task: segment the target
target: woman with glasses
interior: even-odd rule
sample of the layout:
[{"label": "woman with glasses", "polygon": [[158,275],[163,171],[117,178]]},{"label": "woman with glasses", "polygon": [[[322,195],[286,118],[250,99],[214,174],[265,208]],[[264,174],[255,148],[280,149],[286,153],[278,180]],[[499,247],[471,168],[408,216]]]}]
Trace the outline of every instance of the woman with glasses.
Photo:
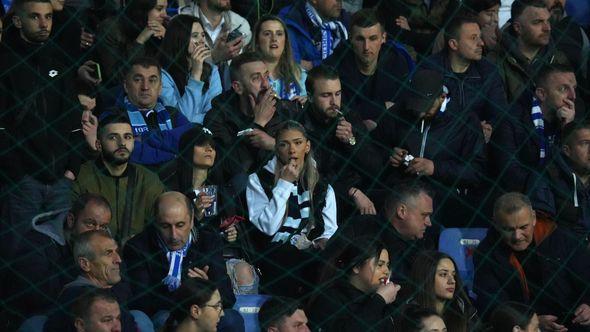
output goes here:
[{"label": "woman with glasses", "polygon": [[213,282],[198,278],[188,278],[182,281],[182,285],[174,292],[175,305],[172,309],[163,330],[167,332],[213,332],[217,331],[217,326],[220,320],[224,315],[223,305],[220,294]]}]

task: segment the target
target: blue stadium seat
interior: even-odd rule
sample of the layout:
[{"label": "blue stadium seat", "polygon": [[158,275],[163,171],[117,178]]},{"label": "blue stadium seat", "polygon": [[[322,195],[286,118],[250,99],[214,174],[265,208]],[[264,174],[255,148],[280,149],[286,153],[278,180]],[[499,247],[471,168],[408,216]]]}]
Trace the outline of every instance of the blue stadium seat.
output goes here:
[{"label": "blue stadium seat", "polygon": [[259,310],[262,305],[270,296],[266,295],[236,295],[236,301],[233,308],[234,310],[238,311],[243,318],[244,322],[245,331],[260,331],[260,328],[258,318],[258,314]]},{"label": "blue stadium seat", "polygon": [[470,297],[475,299],[476,295],[472,292],[473,287],[474,271],[473,254],[474,250],[485,237],[488,230],[487,228],[447,228],[440,234],[439,243],[439,251],[447,254],[453,258],[457,266],[458,272]]}]

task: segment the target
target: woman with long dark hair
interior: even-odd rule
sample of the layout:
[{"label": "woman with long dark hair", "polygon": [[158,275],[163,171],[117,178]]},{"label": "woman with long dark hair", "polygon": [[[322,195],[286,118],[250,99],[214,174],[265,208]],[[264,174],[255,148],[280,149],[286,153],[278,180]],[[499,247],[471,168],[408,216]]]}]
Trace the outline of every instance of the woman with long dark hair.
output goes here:
[{"label": "woman with long dark hair", "polygon": [[259,52],[262,56],[270,74],[270,82],[273,89],[278,94],[281,99],[292,100],[297,100],[303,104],[306,99],[305,81],[307,76],[306,71],[294,60],[286,26],[285,24],[279,17],[271,15],[265,15],[259,19],[254,29],[254,35],[250,44],[251,51]]},{"label": "woman with long dark hair", "polygon": [[130,59],[140,56],[156,56],[160,43],[166,32],[165,24],[168,17],[166,13],[167,0],[129,0],[125,5],[121,14],[105,20],[99,25],[98,40],[99,45],[97,49],[100,60],[102,77],[107,86],[115,86],[120,83],[125,65]]},{"label": "woman with long dark hair", "polygon": [[452,258],[446,254],[436,251],[424,251],[419,254],[415,260],[412,269],[410,283],[412,294],[412,298],[408,301],[422,307],[433,310],[444,319],[446,325],[449,331],[463,332],[472,331],[472,327],[476,325],[477,319],[476,312],[464,290],[456,265]]},{"label": "woman with long dark hair", "polygon": [[224,314],[223,305],[220,294],[213,282],[198,278],[187,278],[175,292],[173,296],[175,301],[175,305],[172,309],[163,329],[166,332],[212,332],[217,331],[217,325]]},{"label": "woman with long dark hair", "polygon": [[493,312],[490,317],[491,332],[512,332],[516,331],[527,332],[539,332],[539,319],[537,315],[530,306],[516,302],[507,302],[498,306]]},{"label": "woman with long dark hair", "polygon": [[423,308],[417,305],[408,305],[403,310],[396,327],[396,331],[413,332],[447,332],[446,326],[442,318],[434,310]]},{"label": "woman with long dark hair", "polygon": [[346,245],[335,252],[334,257],[326,264],[320,281],[321,289],[317,291],[317,296],[312,301],[307,311],[313,326],[314,330],[321,328],[327,331],[358,331],[362,330],[383,331],[391,331],[394,323],[387,310],[388,305],[395,300],[400,286],[389,282],[389,253],[381,243],[369,237],[364,237],[349,241]]},{"label": "woman with long dark hair", "polygon": [[162,90],[161,97],[165,105],[178,108],[191,122],[202,124],[205,115],[211,108],[211,100],[222,92],[221,81],[217,66],[210,63],[211,51],[207,45],[205,38],[205,33],[201,22],[196,17],[187,15],[177,15],[171,20],[161,46],[159,58],[162,66]]},{"label": "woman with long dark hair", "polygon": [[298,297],[315,281],[313,264],[317,250],[323,249],[327,240],[337,231],[336,212],[336,203],[334,191],[320,176],[311,152],[311,143],[303,126],[295,121],[285,121],[277,131],[276,138],[275,157],[271,160],[258,172],[250,175],[246,191],[247,203],[250,221],[262,237],[255,242],[261,245],[257,249],[265,254],[258,263],[262,270],[262,285],[271,294]]}]

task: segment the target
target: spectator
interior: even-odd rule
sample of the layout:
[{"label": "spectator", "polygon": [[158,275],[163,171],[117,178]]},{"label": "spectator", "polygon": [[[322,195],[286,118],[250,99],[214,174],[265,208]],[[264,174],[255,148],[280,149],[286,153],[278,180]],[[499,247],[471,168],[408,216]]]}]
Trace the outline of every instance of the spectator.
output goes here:
[{"label": "spectator", "polygon": [[296,121],[286,121],[277,132],[276,156],[266,164],[263,169],[250,175],[246,195],[250,221],[256,228],[259,235],[258,244],[259,262],[251,262],[262,269],[262,285],[268,293],[276,295],[294,294],[302,296],[315,281],[315,253],[324,249],[326,241],[337,231],[336,204],[334,189],[323,180],[316,167],[311,151],[311,144],[304,128]]},{"label": "spectator", "polygon": [[135,0],[126,2],[122,13],[111,17],[100,23],[98,30],[98,41],[97,50],[102,70],[103,79],[107,87],[115,87],[123,80],[125,67],[129,60],[141,56],[156,56],[161,42],[166,33],[165,25],[168,18],[166,10],[168,4],[167,0]]},{"label": "spectator", "polygon": [[445,50],[426,59],[424,63],[425,67],[441,72],[444,76],[444,84],[448,88],[451,102],[456,104],[452,109],[463,113],[467,112],[476,114],[480,120],[486,143],[489,142],[492,131],[492,124],[503,112],[507,111],[507,105],[503,82],[495,65],[482,58],[484,43],[478,23],[474,18],[458,16],[451,20],[445,30]]},{"label": "spectator", "polygon": [[444,85],[444,77],[440,72],[427,69],[419,69],[414,75],[410,82],[404,99],[387,112],[388,117],[383,119],[377,129],[373,131],[377,143],[384,149],[383,156],[390,159],[382,175],[383,182],[390,186],[403,181],[421,179],[432,185],[437,191],[437,199],[434,203],[436,211],[435,220],[446,227],[465,227],[474,217],[479,207],[480,201],[469,191],[479,187],[482,181],[485,162],[484,146],[485,142],[480,123],[474,113],[462,115],[451,108],[455,106],[452,101],[456,96],[452,96]]},{"label": "spectator", "polygon": [[[179,8],[179,13],[191,15],[197,17],[202,23],[205,33],[206,40],[211,52],[211,56],[213,63],[217,64],[220,68],[224,90],[228,90],[231,84],[227,69],[231,60],[241,53],[243,47],[250,42],[252,35],[250,25],[247,20],[231,10],[231,5],[230,0],[200,0],[198,1],[192,1],[186,6]],[[229,36],[234,31],[240,32],[237,37]]]},{"label": "spectator", "polygon": [[532,331],[540,331],[539,326],[539,319],[537,314],[533,311],[531,307],[517,302],[507,302],[498,306],[491,315],[490,324],[492,327],[491,332],[508,332],[517,330],[518,331],[523,331],[527,332]]},{"label": "spectator", "polygon": [[268,15],[260,18],[255,26],[254,37],[250,46],[250,50],[259,52],[262,56],[265,63],[269,71],[269,79],[271,87],[278,95],[279,99],[292,100],[297,100],[301,104],[305,104],[307,92],[306,94],[305,84],[307,73],[293,58],[293,53],[285,23],[278,16]]},{"label": "spectator", "polygon": [[399,324],[395,326],[400,330],[398,331],[417,332],[446,332],[447,330],[445,323],[441,317],[432,309],[423,308],[418,305],[407,305],[404,309],[399,320]]},{"label": "spectator", "polygon": [[333,186],[339,202],[339,211],[341,215],[341,220],[345,220],[354,211],[358,211],[362,214],[376,214],[376,206],[369,197],[369,190],[373,187],[374,175],[379,173],[382,165],[378,157],[379,152],[370,139],[368,133],[356,109],[347,109],[342,107],[342,87],[338,72],[328,67],[318,66],[311,70],[307,79],[306,84],[310,99],[298,120],[306,129],[314,148],[314,153],[320,174],[324,175]]},{"label": "spectator", "polygon": [[94,34],[84,30],[84,27],[88,25],[91,13],[87,8],[75,8],[65,1],[61,0],[51,0],[54,14],[53,19],[54,28],[52,32],[52,37],[62,51],[61,56],[65,58],[67,63],[71,65],[78,65],[83,62],[82,59],[93,45],[95,40]]},{"label": "spectator", "polygon": [[[218,229],[223,219],[242,213],[240,205],[232,187],[226,184],[220,179],[215,169],[216,151],[212,133],[205,127],[198,126],[190,129],[181,137],[179,149],[180,154],[177,160],[176,173],[169,187],[185,194],[189,197],[193,197],[196,209],[195,217],[203,223],[207,223]],[[236,239],[237,231],[236,226],[230,226],[224,230],[227,240],[233,243]],[[206,195],[202,188],[208,185],[216,185],[218,189],[216,197]],[[216,203],[218,214],[214,216],[205,217],[205,209],[209,208]]]},{"label": "spectator", "polygon": [[219,155],[219,159],[223,161],[223,178],[232,183],[239,193],[246,187],[246,176],[262,167],[272,154],[275,147],[275,133],[278,126],[283,120],[291,118],[300,108],[296,103],[287,101],[276,102],[269,80],[269,72],[261,57],[255,53],[246,52],[232,60],[231,70],[232,78],[232,91],[225,92],[213,100],[211,111],[207,113],[204,123],[213,133]]},{"label": "spectator", "polygon": [[141,57],[131,61],[123,83],[126,95],[123,99],[118,101],[119,105],[106,113],[119,113],[126,112],[130,120],[135,140],[135,148],[131,156],[131,161],[143,165],[148,165],[156,168],[175,158],[178,153],[178,142],[181,135],[193,125],[178,109],[164,105],[160,97],[162,90],[162,84],[161,67],[155,58]]},{"label": "spectator", "polygon": [[167,34],[163,40],[161,46],[160,61],[163,66],[162,73],[162,90],[161,97],[164,105],[179,109],[191,122],[202,124],[206,113],[211,109],[211,100],[222,92],[221,81],[217,66],[209,64],[211,54],[205,40],[203,26],[197,18],[187,15],[178,15],[172,19],[168,27]]},{"label": "spectator", "polygon": [[280,10],[279,15],[287,25],[291,45],[295,61],[301,65],[305,70],[309,70],[314,67],[320,65],[324,60],[330,56],[338,45],[348,39],[347,27],[349,16],[342,8],[342,2],[337,0],[299,0],[294,3]]},{"label": "spectator", "polygon": [[449,255],[435,251],[424,251],[417,256],[412,267],[411,278],[411,294],[412,296],[408,302],[417,304],[422,307],[435,311],[439,316],[443,318],[447,327],[451,331],[456,331],[461,332],[474,331],[477,320],[477,312],[465,292],[454,261]]},{"label": "spectator", "polygon": [[393,43],[386,43],[387,35],[383,26],[379,20],[375,11],[370,9],[364,9],[351,16],[350,42],[341,43],[331,56],[327,59],[326,64],[338,70],[343,84],[343,92],[347,101],[346,105],[359,112],[369,130],[375,128],[385,109],[390,107],[397,100],[399,92],[413,64],[412,60],[407,53],[399,48]]},{"label": "spectator", "polygon": [[114,224],[110,225],[109,229],[119,240],[124,241],[142,230],[148,217],[152,212],[152,204],[160,193],[164,191],[164,187],[156,175],[143,167],[129,162],[129,158],[134,148],[133,132],[126,116],[108,116],[101,121],[96,145],[101,157],[94,161],[89,161],[82,165],[79,175],[73,187],[73,200],[85,193],[95,193],[103,195],[110,204],[113,209]]},{"label": "spectator", "polygon": [[77,332],[103,331],[116,332],[121,332],[121,312],[119,304],[114,296],[110,292],[99,289],[82,296],[75,302],[72,308],[72,312],[74,319],[74,325]]},{"label": "spectator", "polygon": [[[495,61],[499,69],[506,90],[508,103],[511,103],[518,99],[525,90],[530,89],[542,66],[549,64],[569,64],[566,56],[551,43],[551,33],[550,14],[543,0],[517,0],[512,3],[511,12],[511,24],[504,29],[498,54],[495,57]],[[494,58],[494,54],[489,57]]]},{"label": "spectator", "polygon": [[7,304],[15,312],[24,317],[44,313],[53,307],[61,289],[77,276],[77,270],[71,249],[73,240],[82,233],[90,230],[107,229],[111,218],[111,209],[109,203],[100,195],[87,193],[80,196],[72,205],[70,209],[62,209],[39,215],[33,219],[32,230],[24,236],[23,245],[14,257],[19,257],[11,263],[11,273],[7,273],[6,279],[2,282],[6,285],[10,284]]},{"label": "spectator", "polygon": [[266,332],[285,332],[294,330],[300,332],[311,332],[307,325],[308,321],[302,305],[295,300],[288,298],[275,296],[270,298],[262,305],[258,314],[259,322],[260,320],[261,331]]},{"label": "spectator", "polygon": [[454,17],[459,8],[460,1],[456,0],[432,0],[428,2],[423,1],[405,0],[398,1],[380,0],[364,0],[363,7],[375,7],[381,18],[380,22],[384,22],[385,29],[390,37],[412,47],[417,55],[425,56],[429,54],[435,39],[439,31],[448,24],[448,21]]},{"label": "spectator", "polygon": [[516,301],[531,305],[538,314],[541,330],[558,331],[586,331],[590,321],[590,311],[586,280],[590,277],[590,257],[585,244],[578,241],[568,232],[563,230],[552,221],[540,214],[535,213],[528,198],[520,193],[506,193],[496,200],[494,207],[494,228],[489,230],[487,236],[478,246],[474,255],[475,272],[474,291],[478,296],[477,303],[482,313],[488,313],[505,301]]},{"label": "spectator", "polygon": [[[73,281],[65,285],[57,301],[56,310],[51,313],[44,327],[44,331],[74,331],[74,317],[70,309],[77,299],[86,294],[101,289],[109,292],[121,304],[126,304],[131,295],[129,285],[121,277],[121,258],[118,253],[118,246],[108,233],[103,230],[93,230],[81,234],[75,241],[73,248],[73,255],[81,274]],[[130,312],[124,308],[121,312],[121,319],[122,331],[148,331],[153,328],[149,319],[144,313],[137,311]]]},{"label": "spectator", "polygon": [[536,77],[534,94],[524,93],[499,122],[490,143],[491,158],[501,187],[507,191],[513,191],[524,192],[527,180],[534,179],[536,172],[543,171],[548,163],[554,158],[554,147],[559,146],[560,134],[565,125],[573,121],[576,116],[576,109],[575,105],[577,81],[573,72],[569,67],[559,65],[541,67]]},{"label": "spectator", "polygon": [[360,331],[364,330],[381,331],[391,331],[393,327],[393,319],[388,308],[396,299],[400,286],[389,281],[389,253],[382,244],[369,237],[363,237],[350,242],[345,247],[339,248],[340,253],[325,266],[322,278],[325,283],[320,283],[323,288],[316,290],[317,294],[308,309],[314,330],[331,331]]},{"label": "spectator", "polygon": [[[135,300],[131,307],[144,311],[153,318],[156,329],[164,324],[169,312],[175,305],[173,292],[179,288],[185,279],[196,278],[211,280],[219,290],[224,303],[223,308],[230,308],[235,301],[223,261],[221,240],[217,232],[206,227],[197,228],[194,224],[194,210],[192,201],[179,192],[168,192],[159,196],[155,203],[154,222],[146,227],[144,231],[130,240],[124,248],[124,257],[129,266],[128,274]],[[226,309],[221,321],[222,326],[229,327],[243,324],[239,313]]]},{"label": "spectator", "polygon": [[49,0],[18,0],[13,3],[14,12],[13,23],[16,31],[0,44],[0,127],[4,128],[0,133],[0,157],[2,161],[4,182],[4,229],[8,231],[2,235],[2,252],[12,254],[31,227],[32,218],[41,213],[68,207],[71,184],[79,166],[73,162],[78,154],[77,150],[82,146],[75,138],[75,133],[80,127],[81,112],[73,93],[74,78],[66,63],[62,62],[53,43],[48,42],[52,28],[53,9]]},{"label": "spectator", "polygon": [[224,315],[223,304],[221,300],[221,296],[214,283],[208,280],[199,278],[189,278],[183,282],[181,286],[174,293],[174,306],[167,320],[163,332],[173,332],[188,331],[192,332],[203,331],[217,331],[217,326],[220,320]]},{"label": "spectator", "polygon": [[560,227],[566,228],[579,235],[581,240],[588,241],[587,235],[590,230],[590,193],[588,189],[588,178],[590,167],[588,154],[590,151],[587,145],[590,140],[590,123],[574,121],[565,126],[562,135],[561,151],[546,168],[541,179],[532,179],[527,182],[527,192],[530,193],[534,208],[550,214]]},{"label": "spectator", "polygon": [[396,185],[395,190],[388,194],[384,201],[381,216],[363,216],[354,218],[342,225],[325,250],[330,253],[325,256],[331,257],[335,255],[332,251],[337,251],[351,241],[356,241],[357,238],[366,236],[381,240],[388,252],[393,253],[390,257],[391,270],[396,272],[391,275],[391,280],[405,288],[415,257],[420,250],[436,248],[434,244],[425,239],[425,234],[428,228],[432,226],[431,217],[433,210],[433,195],[427,187],[419,182],[409,182]]},{"label": "spectator", "polygon": [[500,39],[499,20],[499,9],[501,5],[501,0],[463,0],[462,5],[465,13],[475,16],[481,30],[481,37],[484,43],[484,55],[491,50],[496,50]]}]

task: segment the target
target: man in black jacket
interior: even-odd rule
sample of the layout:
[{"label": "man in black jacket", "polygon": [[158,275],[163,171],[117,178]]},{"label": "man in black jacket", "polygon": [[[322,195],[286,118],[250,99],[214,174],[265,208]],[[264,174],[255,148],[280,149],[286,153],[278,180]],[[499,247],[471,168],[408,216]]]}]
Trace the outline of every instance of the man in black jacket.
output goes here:
[{"label": "man in black jacket", "polygon": [[304,110],[298,117],[299,122],[303,124],[312,142],[314,157],[318,164],[318,168],[321,175],[327,178],[329,183],[333,186],[339,203],[340,220],[346,219],[353,210],[357,210],[362,214],[376,214],[376,206],[369,197],[369,191],[372,187],[373,177],[379,172],[382,163],[375,157],[379,152],[372,143],[358,113],[353,109],[343,109],[342,104],[342,86],[337,72],[325,66],[318,66],[309,71],[306,84],[309,100]]},{"label": "man in black jacket", "polygon": [[0,148],[0,156],[2,167],[2,182],[6,184],[6,189],[4,213],[5,218],[6,240],[1,241],[5,254],[17,247],[23,236],[30,228],[32,218],[40,213],[68,207],[71,182],[77,170],[70,157],[75,155],[74,151],[83,146],[82,142],[72,139],[73,134],[80,126],[81,111],[73,94],[74,72],[56,56],[55,45],[49,38],[52,28],[53,9],[49,0],[19,0],[14,3],[14,11],[13,23],[17,30],[0,44]]},{"label": "man in black jacket", "polygon": [[448,108],[453,107],[452,99],[459,97],[451,94],[443,84],[443,77],[440,72],[426,69],[419,69],[412,78],[403,100],[395,105],[387,113],[388,117],[383,119],[380,125],[372,133],[383,149],[383,156],[389,159],[382,175],[383,181],[389,187],[403,181],[420,179],[430,184],[436,193],[434,202],[435,214],[434,220],[446,227],[465,227],[472,219],[478,207],[469,203],[471,190],[480,186],[485,165],[484,139],[480,124],[475,114],[461,114]]},{"label": "man in black jacket", "polygon": [[247,175],[255,172],[265,165],[267,160],[273,155],[275,144],[274,134],[281,122],[290,118],[292,113],[300,109],[297,103],[283,100],[278,102],[269,83],[269,72],[260,55],[248,52],[240,55],[232,60],[230,71],[232,82],[232,89],[225,92],[213,99],[212,108],[205,116],[204,125],[212,131],[216,144],[219,160],[223,165],[225,179],[233,183],[237,192],[244,190],[247,182]]},{"label": "man in black jacket", "polygon": [[338,70],[342,84],[345,103],[349,108],[357,110],[370,131],[376,126],[383,112],[397,100],[400,89],[410,71],[410,68],[413,64],[409,55],[403,50],[390,43],[385,44],[387,36],[382,24],[378,20],[376,13],[369,9],[363,9],[354,14],[351,20],[350,41],[341,44],[325,62],[325,64]]},{"label": "man in black jacket", "polygon": [[548,331],[588,331],[590,324],[590,296],[587,282],[590,277],[590,254],[584,242],[577,241],[573,235],[557,226],[554,222],[533,210],[529,198],[519,193],[509,193],[499,197],[494,206],[494,227],[477,248],[474,256],[475,272],[474,287],[480,312],[487,316],[498,305],[507,301],[515,301],[530,304],[539,317],[541,330]]},{"label": "man in black jacket", "polygon": [[[155,315],[161,319],[153,319],[157,329],[163,322],[164,312],[170,310],[174,305],[172,294],[180,285],[184,278],[193,278],[197,277],[211,280],[215,282],[221,294],[225,308],[231,308],[235,300],[226,270],[222,254],[223,243],[218,233],[205,227],[199,228],[193,224],[194,211],[193,202],[184,195],[178,192],[168,192],[161,195],[155,203],[155,218],[154,223],[150,225],[141,233],[129,240],[124,249],[124,256],[128,269],[128,275],[134,296],[134,300],[130,307],[142,311],[151,316]],[[241,323],[239,314],[229,309],[225,309],[225,315],[220,322],[220,327]]]}]

